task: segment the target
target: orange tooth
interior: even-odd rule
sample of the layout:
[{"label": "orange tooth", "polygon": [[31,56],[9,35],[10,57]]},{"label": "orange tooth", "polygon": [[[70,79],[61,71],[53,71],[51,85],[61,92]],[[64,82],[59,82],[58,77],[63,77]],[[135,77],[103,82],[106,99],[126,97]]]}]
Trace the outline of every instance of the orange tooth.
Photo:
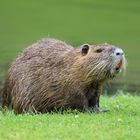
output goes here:
[{"label": "orange tooth", "polygon": [[118,64],[117,63],[117,68],[119,68],[119,70],[122,66],[122,58]]}]

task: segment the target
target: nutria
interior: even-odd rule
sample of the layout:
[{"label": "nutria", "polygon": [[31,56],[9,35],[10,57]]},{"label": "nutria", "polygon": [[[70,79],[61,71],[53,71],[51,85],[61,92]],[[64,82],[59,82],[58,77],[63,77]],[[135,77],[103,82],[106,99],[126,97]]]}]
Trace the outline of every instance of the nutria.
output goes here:
[{"label": "nutria", "polygon": [[54,39],[45,38],[41,40],[25,49],[18,56],[11,66],[6,77],[3,89],[3,102],[1,106],[11,108],[17,113],[30,112],[40,112],[42,113],[49,112],[55,109],[75,109],[89,111],[94,110],[99,111],[99,99],[103,85],[106,81],[113,78],[124,68],[125,64],[125,59],[123,51],[121,49],[109,44],[95,45],[84,44],[77,48],[74,48],[64,42]]}]

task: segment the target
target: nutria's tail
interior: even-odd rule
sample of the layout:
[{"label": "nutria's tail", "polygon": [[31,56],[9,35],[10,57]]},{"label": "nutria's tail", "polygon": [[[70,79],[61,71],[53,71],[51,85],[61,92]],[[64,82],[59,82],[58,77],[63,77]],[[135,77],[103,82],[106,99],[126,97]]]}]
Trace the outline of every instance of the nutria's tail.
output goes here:
[{"label": "nutria's tail", "polygon": [[2,92],[1,83],[0,85],[0,107],[1,109],[2,99]]},{"label": "nutria's tail", "polygon": [[7,74],[5,80],[2,90],[2,107],[9,107],[9,106],[11,102],[11,97],[10,94],[11,96],[10,92],[11,94],[10,83],[10,79],[8,78],[10,78],[9,74]]}]

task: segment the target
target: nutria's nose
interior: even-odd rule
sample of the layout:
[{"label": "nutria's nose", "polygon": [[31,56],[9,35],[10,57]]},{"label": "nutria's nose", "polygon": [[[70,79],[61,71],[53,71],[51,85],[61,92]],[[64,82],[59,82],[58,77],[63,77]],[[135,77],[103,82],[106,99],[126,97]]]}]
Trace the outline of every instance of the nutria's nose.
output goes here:
[{"label": "nutria's nose", "polygon": [[115,48],[114,54],[117,56],[123,56],[124,54],[123,50],[119,48]]}]

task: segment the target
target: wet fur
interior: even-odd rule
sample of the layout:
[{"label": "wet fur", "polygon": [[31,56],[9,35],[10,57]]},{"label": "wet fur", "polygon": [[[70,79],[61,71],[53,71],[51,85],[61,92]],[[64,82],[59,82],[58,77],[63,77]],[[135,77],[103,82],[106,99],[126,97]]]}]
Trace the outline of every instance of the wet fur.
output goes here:
[{"label": "wet fur", "polygon": [[61,41],[53,39],[42,39],[42,40],[23,50],[12,64],[8,72],[5,82],[3,90],[3,107],[13,108],[16,113],[29,112],[40,112],[45,113],[54,110],[55,108],[62,109],[67,109],[69,108],[82,110],[89,111],[94,108],[98,110],[99,106],[99,99],[102,89],[103,84],[108,78],[107,74],[107,70],[105,71],[103,70],[107,69],[108,63],[106,62],[111,60],[104,61],[102,60],[107,59],[107,57],[110,52],[108,51],[101,55],[97,55],[93,53],[94,46],[90,46],[88,54],[84,55],[81,52],[81,47],[75,48]]}]

